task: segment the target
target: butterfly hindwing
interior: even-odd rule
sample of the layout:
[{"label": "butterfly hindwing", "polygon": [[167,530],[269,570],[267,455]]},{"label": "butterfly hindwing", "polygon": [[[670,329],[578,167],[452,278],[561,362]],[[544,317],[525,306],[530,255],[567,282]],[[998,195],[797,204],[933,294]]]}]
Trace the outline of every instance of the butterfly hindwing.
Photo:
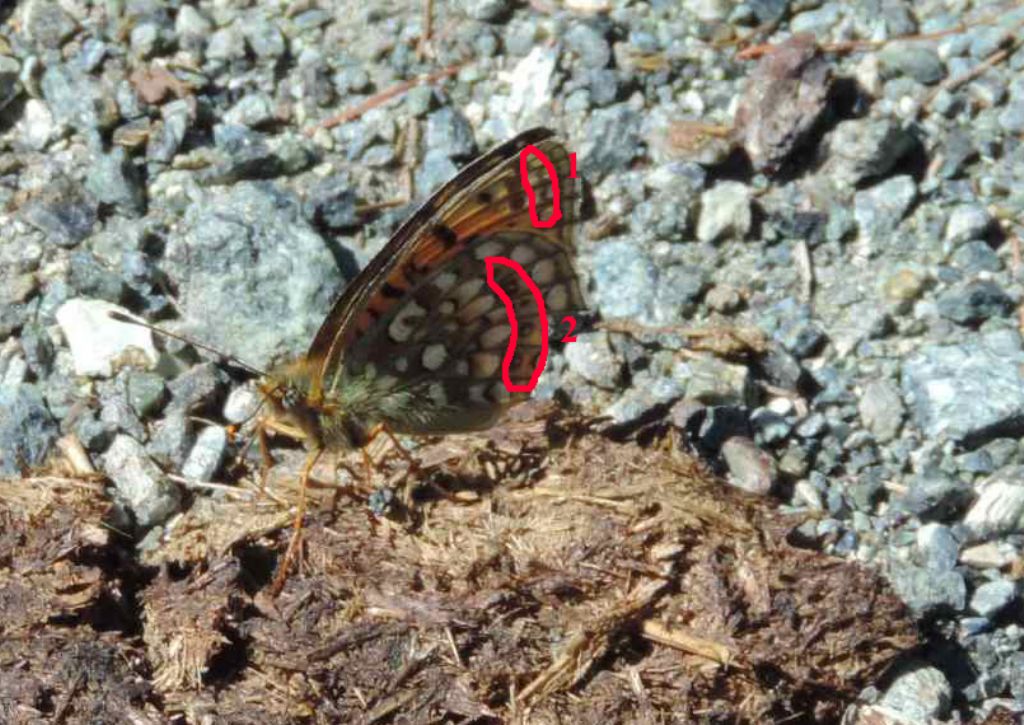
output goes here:
[{"label": "butterfly hindwing", "polygon": [[[501,374],[511,332],[505,306],[486,282],[486,258],[505,257],[518,263],[539,288],[552,323],[558,324],[564,313],[584,307],[573,266],[573,229],[579,210],[578,180],[570,178],[569,156],[548,130],[533,129],[485,154],[446,184],[407,222],[342,295],[315,339],[307,358],[320,364],[324,394],[335,397],[350,414],[385,421],[395,430],[413,433],[447,432],[485,427],[510,404],[527,395],[508,391]],[[512,301],[519,327],[515,354],[508,364],[509,381],[517,385],[526,385],[537,365],[543,337],[533,293],[517,274],[503,266],[494,266],[494,278]],[[546,155],[558,176],[561,219],[548,229],[535,226],[520,171],[520,151],[531,143]],[[528,155],[526,169],[535,197],[535,216],[544,221],[553,213],[554,189],[547,170],[536,155]]]}]

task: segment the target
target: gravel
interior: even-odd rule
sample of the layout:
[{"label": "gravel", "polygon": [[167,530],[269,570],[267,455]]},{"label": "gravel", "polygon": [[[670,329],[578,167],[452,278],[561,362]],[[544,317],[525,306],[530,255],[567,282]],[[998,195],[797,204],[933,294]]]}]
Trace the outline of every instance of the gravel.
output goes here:
[{"label": "gravel", "polygon": [[[578,339],[552,354],[538,392],[627,424],[661,414],[691,432],[695,445],[734,484],[817,514],[804,536],[811,546],[887,571],[895,590],[921,619],[924,646],[864,701],[893,721],[978,721],[998,706],[1024,714],[1018,564],[1024,548],[1024,352],[1018,320],[1024,289],[1017,248],[1024,216],[1024,50],[1014,45],[1024,14],[1013,8],[994,16],[956,3],[857,0],[605,4],[589,0],[547,6],[486,0],[434,7],[433,39],[420,46],[423,4],[401,1],[385,14],[342,3],[84,3],[26,0],[0,26],[0,420],[0,475],[17,476],[48,461],[58,435],[75,434],[142,530],[160,525],[203,491],[183,500],[166,472],[217,482],[240,448],[225,426],[248,425],[260,399],[246,373],[183,344],[109,318],[108,309],[127,310],[263,368],[305,349],[334,297],[423,199],[479,152],[534,124],[558,129],[586,182],[588,224],[576,239],[589,305],[610,326],[577,328]],[[453,73],[384,98],[391,87],[450,67]],[[870,41],[852,53],[822,53],[816,45]],[[740,37],[773,53],[736,53]]]}]

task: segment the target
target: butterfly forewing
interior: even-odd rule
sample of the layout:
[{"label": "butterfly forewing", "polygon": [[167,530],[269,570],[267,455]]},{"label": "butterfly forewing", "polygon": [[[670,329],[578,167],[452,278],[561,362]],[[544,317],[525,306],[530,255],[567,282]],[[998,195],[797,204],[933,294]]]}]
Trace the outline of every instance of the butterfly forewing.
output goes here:
[{"label": "butterfly forewing", "polygon": [[[509,405],[528,396],[523,392],[510,393],[503,378],[503,364],[511,333],[506,307],[487,283],[486,258],[503,257],[515,261],[533,280],[545,301],[548,315],[555,324],[567,313],[584,307],[573,265],[573,228],[579,213],[578,179],[571,178],[567,151],[545,128],[526,132],[479,158],[444,186],[403,225],[388,244],[346,289],[315,338],[307,358],[318,367],[323,395],[357,418],[388,423],[396,432],[429,433],[477,429],[489,425]],[[508,379],[515,387],[527,384],[538,364],[546,329],[540,329],[538,307],[527,284],[508,267],[494,266],[494,280],[511,299],[518,324],[517,346],[508,367]],[[554,210],[554,188],[548,171],[537,155],[528,155],[527,172],[536,202],[533,216],[521,177],[519,152],[532,143],[550,160],[558,180],[561,219],[550,228],[538,228],[533,219],[548,220]]]}]

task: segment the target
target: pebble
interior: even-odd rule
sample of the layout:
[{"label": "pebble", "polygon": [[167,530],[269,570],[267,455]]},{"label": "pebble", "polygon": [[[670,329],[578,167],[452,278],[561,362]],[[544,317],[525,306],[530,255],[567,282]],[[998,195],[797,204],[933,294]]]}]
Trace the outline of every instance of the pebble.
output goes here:
[{"label": "pebble", "polygon": [[195,481],[205,482],[213,480],[222,463],[227,445],[227,435],[225,429],[220,426],[206,426],[198,435],[192,448],[181,469],[181,475],[186,478]]},{"label": "pebble", "polygon": [[76,375],[105,378],[110,377],[123,366],[151,367],[156,365],[158,354],[153,344],[151,332],[146,328],[112,319],[108,313],[113,312],[130,315],[127,310],[102,300],[75,298],[63,304],[56,313],[56,318],[67,341],[74,361],[74,370]]},{"label": "pebble", "polygon": [[883,181],[854,195],[854,217],[857,223],[861,239],[869,243],[872,247],[887,242],[917,197],[917,187],[911,176],[901,175]]},{"label": "pebble", "polygon": [[725,238],[743,239],[749,233],[752,221],[750,188],[739,182],[725,181],[704,192],[701,197],[701,209],[697,229],[697,238],[703,242],[715,242]]},{"label": "pebble", "polygon": [[622,365],[611,346],[609,334],[603,331],[596,332],[578,334],[575,342],[567,343],[565,350],[565,358],[570,368],[582,376],[586,380],[600,388],[612,390],[622,383]]},{"label": "pebble", "polygon": [[970,608],[979,615],[990,620],[994,618],[1017,598],[1018,593],[1016,583],[1008,580],[997,580],[982,584],[976,589],[970,600]]},{"label": "pebble", "polygon": [[757,447],[753,441],[748,438],[735,436],[726,440],[721,447],[721,455],[729,472],[729,483],[735,487],[756,495],[767,495],[774,485],[777,475],[774,459],[768,454]]},{"label": "pebble", "polygon": [[950,571],[957,565],[959,550],[959,543],[949,527],[943,524],[935,522],[925,523],[916,533],[916,543],[921,560],[926,568],[939,571]]},{"label": "pebble", "polygon": [[889,574],[889,581],[898,596],[921,617],[940,611],[962,611],[966,605],[967,590],[963,575],[956,571],[938,571],[909,564],[893,562]]},{"label": "pebble", "polygon": [[228,395],[222,412],[225,419],[232,424],[241,424],[252,419],[260,406],[262,398],[258,391],[252,385],[244,385],[232,389]]},{"label": "pebble", "polygon": [[687,397],[695,401],[711,406],[744,406],[748,404],[752,395],[750,369],[746,366],[726,363],[716,357],[700,357],[690,360],[683,369],[688,370]]},{"label": "pebble", "polygon": [[936,302],[936,309],[941,316],[960,325],[976,325],[992,317],[1009,315],[1015,307],[1013,299],[997,284],[990,280],[975,280],[954,287],[941,294]]},{"label": "pebble", "polygon": [[914,147],[914,138],[899,123],[891,119],[878,119],[866,118],[842,121],[835,128],[827,140],[828,147],[827,160],[822,173],[836,182],[851,188],[869,179],[884,176]]},{"label": "pebble", "polygon": [[118,496],[133,514],[139,527],[146,528],[162,523],[179,511],[181,503],[180,493],[176,486],[167,480],[157,466],[150,460],[141,444],[129,436],[123,434],[116,436],[101,460],[101,468],[114,483]]},{"label": "pebble", "polygon": [[908,666],[892,682],[881,699],[881,704],[900,713],[912,722],[923,723],[937,719],[941,720],[947,717],[952,701],[952,689],[948,680],[942,671],[925,663],[915,663]]},{"label": "pebble", "polygon": [[23,383],[16,386],[0,385],[0,476],[14,477],[21,476],[27,468],[41,466],[54,444],[58,433],[58,427],[46,405],[42,395],[36,385]]},{"label": "pebble", "polygon": [[993,219],[984,207],[974,204],[957,206],[950,214],[945,228],[945,239],[947,243],[954,245],[962,244],[971,240],[982,239],[986,237],[993,224]]},{"label": "pebble", "polygon": [[906,413],[898,385],[889,379],[873,380],[865,386],[858,405],[859,414],[863,423],[879,443],[883,443],[893,440],[898,435]]},{"label": "pebble", "polygon": [[978,488],[978,496],[965,515],[963,522],[973,541],[984,541],[996,536],[1024,532],[1024,466],[1014,465],[998,471],[983,482]]}]

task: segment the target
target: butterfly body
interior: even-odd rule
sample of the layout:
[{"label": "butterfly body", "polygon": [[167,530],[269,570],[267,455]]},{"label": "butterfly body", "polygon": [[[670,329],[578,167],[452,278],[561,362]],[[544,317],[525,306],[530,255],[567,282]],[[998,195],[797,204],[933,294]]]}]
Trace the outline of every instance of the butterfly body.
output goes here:
[{"label": "butterfly body", "polygon": [[[400,227],[386,246],[346,288],[335,303],[306,354],[271,371],[259,386],[272,411],[270,428],[300,439],[312,450],[344,450],[363,446],[377,427],[412,436],[481,430],[493,424],[508,407],[529,397],[527,392],[510,392],[508,382],[521,386],[542,362],[548,329],[541,329],[537,292],[551,317],[584,307],[573,266],[573,227],[579,211],[578,181],[570,171],[569,155],[548,129],[531,129],[481,156],[444,185]],[[509,348],[513,322],[486,278],[486,259],[499,256],[515,261],[535,284],[533,290],[510,269],[499,268],[493,275],[514,306],[518,333],[514,350]],[[561,220],[551,228],[539,228],[531,219],[529,199],[524,186],[524,172],[535,195],[535,215],[552,219],[553,204],[560,204]],[[521,167],[521,153],[528,147],[542,151],[550,161],[557,178],[533,155]]]}]

